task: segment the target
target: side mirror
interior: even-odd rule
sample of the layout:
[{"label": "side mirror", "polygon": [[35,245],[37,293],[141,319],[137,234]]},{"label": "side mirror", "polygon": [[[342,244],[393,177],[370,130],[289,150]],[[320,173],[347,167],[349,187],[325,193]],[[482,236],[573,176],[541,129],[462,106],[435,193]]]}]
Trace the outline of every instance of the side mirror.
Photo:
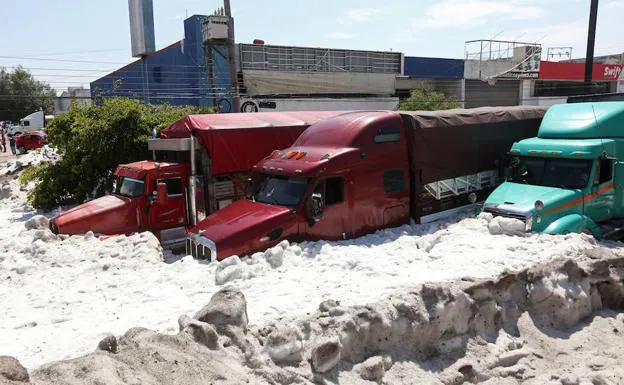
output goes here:
[{"label": "side mirror", "polygon": [[307,215],[309,223],[312,225],[319,221],[322,217],[324,209],[324,204],[322,195],[318,193],[313,193],[308,201],[307,206]]},{"label": "side mirror", "polygon": [[157,188],[157,194],[156,201],[161,205],[166,205],[168,202],[168,196],[167,185],[164,183],[158,183]]}]

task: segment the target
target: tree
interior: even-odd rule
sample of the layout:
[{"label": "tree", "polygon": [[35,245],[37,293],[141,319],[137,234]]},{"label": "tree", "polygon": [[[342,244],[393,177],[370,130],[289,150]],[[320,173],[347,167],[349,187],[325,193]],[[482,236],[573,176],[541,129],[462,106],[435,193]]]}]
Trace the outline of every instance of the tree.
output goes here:
[{"label": "tree", "polygon": [[54,99],[56,95],[53,89],[47,84],[34,79],[31,74],[20,66],[11,72],[7,72],[4,68],[0,69],[0,120],[8,120],[14,122],[32,113],[41,109],[48,113],[52,113]]},{"label": "tree", "polygon": [[451,97],[447,97],[444,93],[431,90],[421,89],[412,90],[409,98],[400,103],[399,110],[414,111],[425,111],[444,110],[449,109],[458,108],[462,105]]},{"label": "tree", "polygon": [[108,191],[112,191],[114,178],[113,173],[118,164],[148,159],[147,140],[153,128],[159,130],[188,114],[211,112],[210,108],[193,106],[175,107],[166,105],[146,106],[136,100],[121,98],[105,99],[101,105],[90,105],[72,104],[68,112],[55,118],[46,129],[49,143],[58,149],[61,159],[55,164],[46,165],[28,173],[29,179],[36,181],[35,187],[28,193],[29,202],[36,208],[49,209],[62,204],[78,202],[103,195]]}]

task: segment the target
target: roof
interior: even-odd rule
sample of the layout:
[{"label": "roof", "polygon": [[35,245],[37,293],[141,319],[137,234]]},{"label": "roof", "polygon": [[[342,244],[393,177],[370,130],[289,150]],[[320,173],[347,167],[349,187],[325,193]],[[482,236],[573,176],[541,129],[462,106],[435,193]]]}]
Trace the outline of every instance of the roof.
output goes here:
[{"label": "roof", "polygon": [[533,137],[514,143],[510,152],[511,155],[520,156],[557,157],[567,158],[594,159],[600,156],[606,147],[610,147],[608,142],[613,141],[598,139],[584,139],[580,140],[574,139],[548,139]]},{"label": "roof", "polygon": [[[122,72],[128,69],[134,65],[138,64],[144,59],[137,59],[127,64],[92,81],[91,83],[94,83],[109,77],[120,72]],[[167,46],[155,51],[146,54],[144,58],[151,58],[157,56],[162,53],[167,51],[182,44],[182,39]],[[86,90],[89,91],[91,90]]]},{"label": "roof", "polygon": [[203,114],[199,115],[188,115],[172,124],[167,128],[161,131],[161,137],[166,138],[180,138],[189,137],[191,131],[200,130],[212,130],[245,129],[269,127],[306,127],[321,120],[344,113],[344,111],[304,111],[300,112],[270,112],[248,113]]},{"label": "roof", "polygon": [[618,137],[624,137],[624,102],[614,102],[577,103],[556,105],[550,108],[544,117],[537,137],[550,139],[557,138],[579,139]]},{"label": "roof", "polygon": [[399,118],[396,113],[389,111],[354,111],[347,112],[318,123],[307,130],[294,142],[293,147],[299,146],[312,147],[349,147],[354,141],[361,134],[363,129],[370,127],[370,125],[385,119]]},{"label": "roof", "polygon": [[538,119],[543,117],[547,109],[546,107],[526,106],[513,106],[509,107],[484,107],[468,109],[455,109],[436,111],[399,111],[402,115],[411,117],[420,128],[463,126],[473,124],[494,123],[515,120]]},{"label": "roof", "polygon": [[135,178],[143,178],[147,172],[157,169],[170,168],[179,166],[186,167],[188,166],[175,163],[158,162],[145,160],[121,165],[117,166],[116,174],[121,174],[124,176]]}]

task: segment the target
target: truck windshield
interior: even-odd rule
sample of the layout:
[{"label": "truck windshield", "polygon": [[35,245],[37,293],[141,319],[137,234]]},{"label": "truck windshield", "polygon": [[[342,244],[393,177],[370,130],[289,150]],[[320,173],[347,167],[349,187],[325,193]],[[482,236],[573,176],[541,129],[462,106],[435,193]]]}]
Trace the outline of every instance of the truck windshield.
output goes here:
[{"label": "truck windshield", "polygon": [[118,177],[116,183],[115,193],[122,196],[131,197],[137,197],[143,195],[145,191],[145,186],[143,180],[135,179],[127,177]]},{"label": "truck windshield", "polygon": [[308,181],[306,178],[286,177],[264,175],[255,181],[253,190],[252,199],[255,201],[275,205],[287,206],[289,207],[296,206],[301,200],[305,192]]},{"label": "truck windshield", "polygon": [[585,159],[562,159],[550,158],[528,157],[519,157],[514,159],[514,171],[511,182],[524,183],[534,185],[572,189],[584,188],[588,185],[591,169],[592,161]]}]

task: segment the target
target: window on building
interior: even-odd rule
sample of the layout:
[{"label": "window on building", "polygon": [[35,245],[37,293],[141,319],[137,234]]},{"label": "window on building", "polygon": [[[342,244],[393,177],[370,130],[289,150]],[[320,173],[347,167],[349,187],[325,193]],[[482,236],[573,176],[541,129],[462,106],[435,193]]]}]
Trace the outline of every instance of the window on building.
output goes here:
[{"label": "window on building", "polygon": [[389,170],[385,170],[383,175],[384,191],[386,193],[395,193],[403,191],[405,187],[404,174],[402,169],[393,169]]},{"label": "window on building", "polygon": [[374,144],[389,143],[395,143],[400,141],[400,131],[399,127],[385,127],[380,129],[374,137]]},{"label": "window on building", "polygon": [[182,193],[182,183],[181,178],[169,178],[165,179],[158,179],[155,184],[154,187],[154,191],[158,190],[157,189],[157,184],[160,183],[164,183],[168,186],[167,187],[168,196],[172,196],[181,195]]},{"label": "window on building", "polygon": [[611,180],[612,178],[613,164],[613,160],[611,159],[600,159],[599,170],[599,179],[598,184],[602,184],[607,182]]},{"label": "window on building", "polygon": [[344,182],[343,178],[339,177],[326,179],[326,188],[325,203],[327,206],[338,203],[343,202],[344,198]]},{"label": "window on building", "polygon": [[162,78],[161,67],[159,66],[153,68],[153,76],[154,82],[159,83],[163,82],[162,81]]},{"label": "window on building", "polygon": [[590,86],[581,81],[558,81],[536,80],[535,85],[534,96],[539,97],[546,97],[567,96],[591,94],[604,93],[610,93],[610,86],[609,82],[593,82]]}]

